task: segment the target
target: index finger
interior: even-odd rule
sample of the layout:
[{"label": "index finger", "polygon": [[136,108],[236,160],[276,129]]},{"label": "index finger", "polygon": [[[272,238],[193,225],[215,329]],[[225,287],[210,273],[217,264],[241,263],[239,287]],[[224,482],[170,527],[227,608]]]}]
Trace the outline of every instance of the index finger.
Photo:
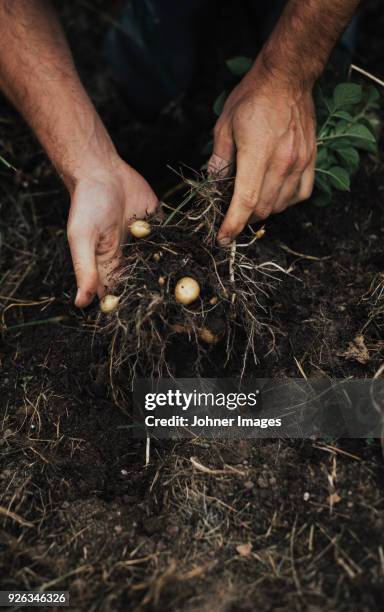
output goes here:
[{"label": "index finger", "polygon": [[[229,208],[218,233],[218,242],[223,246],[227,246],[244,228],[255,209],[260,195],[266,171],[266,160],[261,156],[239,151],[237,155],[237,169],[235,182],[234,193]],[[260,212],[260,218],[263,218],[263,210],[261,207]],[[268,212],[266,210],[264,218],[268,216]]]}]

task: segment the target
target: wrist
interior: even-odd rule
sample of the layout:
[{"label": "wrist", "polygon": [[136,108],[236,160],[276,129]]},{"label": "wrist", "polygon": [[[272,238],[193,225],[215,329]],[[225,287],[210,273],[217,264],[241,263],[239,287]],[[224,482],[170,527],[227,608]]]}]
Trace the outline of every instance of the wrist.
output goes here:
[{"label": "wrist", "polygon": [[60,177],[70,193],[74,191],[79,182],[85,179],[94,178],[98,178],[110,175],[114,173],[117,167],[121,164],[121,160],[109,135],[103,125],[102,129],[98,128],[82,140],[77,140],[60,160],[56,163],[52,160],[58,172]]},{"label": "wrist", "polygon": [[272,37],[265,45],[259,55],[254,65],[257,69],[262,71],[266,79],[272,80],[279,89],[290,92],[295,96],[310,92],[313,88],[323,69],[323,65],[312,58],[307,62],[303,61],[298,50],[296,50],[292,44],[288,47],[284,47],[283,41],[275,41]]}]

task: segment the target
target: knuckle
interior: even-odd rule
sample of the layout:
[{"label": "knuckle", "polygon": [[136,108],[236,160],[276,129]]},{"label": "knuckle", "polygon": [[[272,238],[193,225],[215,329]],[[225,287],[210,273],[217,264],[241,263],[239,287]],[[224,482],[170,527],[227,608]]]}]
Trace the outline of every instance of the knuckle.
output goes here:
[{"label": "knuckle", "polygon": [[265,204],[261,203],[262,204],[257,205],[254,211],[255,215],[261,220],[266,220],[270,215],[272,211],[271,212],[271,207]]},{"label": "knuckle", "polygon": [[300,151],[297,158],[296,165],[297,169],[302,172],[304,171],[307,166],[309,159],[305,151]]},{"label": "knuckle", "polygon": [[101,237],[98,243],[96,251],[96,255],[103,255],[111,253],[114,253],[117,249],[119,245],[119,237],[114,234],[106,234]]},{"label": "knuckle", "polygon": [[281,152],[279,162],[280,160],[281,169],[284,174],[288,173],[294,169],[298,163],[299,155],[298,151],[292,147],[287,147]]},{"label": "knuckle", "polygon": [[251,192],[244,192],[239,195],[238,199],[238,203],[241,208],[251,213],[255,208],[255,197],[253,193]]}]

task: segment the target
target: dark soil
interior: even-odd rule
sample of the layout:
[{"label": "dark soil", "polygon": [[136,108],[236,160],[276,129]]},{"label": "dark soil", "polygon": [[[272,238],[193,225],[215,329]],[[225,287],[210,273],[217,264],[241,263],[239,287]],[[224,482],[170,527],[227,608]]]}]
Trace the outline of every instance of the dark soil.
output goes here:
[{"label": "dark soil", "polygon": [[[145,444],[129,436],[130,415],[115,407],[107,382],[104,340],[95,333],[96,305],[81,313],[73,307],[74,281],[65,236],[67,198],[44,155],[16,113],[3,102],[1,113],[1,154],[21,170],[16,175],[1,165],[0,270],[0,298],[2,334],[0,351],[0,585],[4,589],[53,588],[70,590],[72,610],[241,610],[382,610],[384,605],[384,477],[381,444],[375,440],[212,442],[152,442],[149,466],[145,467]],[[363,300],[377,274],[384,269],[384,176],[380,160],[366,157],[349,195],[336,196],[331,207],[318,209],[308,202],[268,221],[263,243],[273,258],[292,266],[292,278],[285,278],[271,305],[270,321],[276,336],[274,351],[260,341],[260,364],[250,372],[256,377],[301,376],[372,377],[384,360],[383,328],[371,318],[369,300]],[[203,148],[214,120],[210,104],[228,77],[221,67],[225,59],[236,53],[249,53],[247,19],[236,6],[215,7],[218,44],[210,39],[211,26],[200,34],[205,51],[200,72],[188,96],[151,125],[141,123],[131,115],[94,49],[99,46],[104,20],[78,2],[63,11],[83,76],[122,153],[153,182],[160,196],[176,179],[164,166],[182,161],[197,168],[204,162]],[[357,62],[381,76],[383,16],[379,2],[368,2]],[[219,344],[207,358],[203,375],[237,375],[240,364],[232,363],[223,371],[223,354]],[[350,342],[361,333],[369,355],[364,363],[343,356]],[[179,375],[187,376],[191,357],[184,343],[179,350]],[[191,456],[210,469],[224,472],[208,474],[193,467]],[[238,29],[232,40],[228,35],[234,22]]]}]

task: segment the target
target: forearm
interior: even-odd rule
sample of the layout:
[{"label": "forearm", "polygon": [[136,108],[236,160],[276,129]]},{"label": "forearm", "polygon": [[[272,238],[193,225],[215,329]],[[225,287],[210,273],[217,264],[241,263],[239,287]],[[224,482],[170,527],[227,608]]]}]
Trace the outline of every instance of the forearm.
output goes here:
[{"label": "forearm", "polygon": [[294,87],[305,88],[312,87],[315,81],[320,75],[336,42],[348,24],[359,4],[359,0],[289,0],[274,30],[262,51],[260,58],[267,71],[283,81],[289,81]]},{"label": "forearm", "polygon": [[86,168],[96,167],[100,163],[113,162],[115,155],[115,149],[77,74],[64,34],[48,0],[0,0],[0,86],[5,94],[19,110],[34,131],[66,185],[71,191]]}]

